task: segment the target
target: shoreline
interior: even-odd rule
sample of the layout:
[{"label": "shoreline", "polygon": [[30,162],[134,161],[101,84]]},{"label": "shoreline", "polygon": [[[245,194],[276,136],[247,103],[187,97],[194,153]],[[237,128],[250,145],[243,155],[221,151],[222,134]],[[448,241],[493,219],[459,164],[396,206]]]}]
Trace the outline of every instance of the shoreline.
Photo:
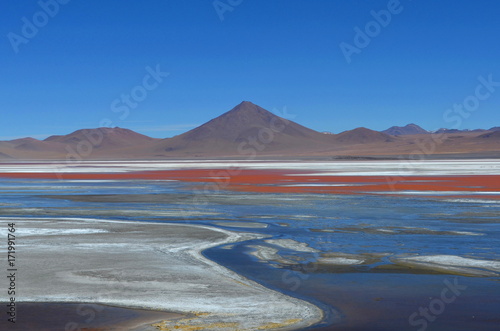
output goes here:
[{"label": "shoreline", "polygon": [[[0,327],[4,327],[13,331],[20,330],[24,330],[28,327],[33,330],[42,330],[46,331],[57,330],[79,330],[82,328],[96,331],[125,330],[133,331],[152,330],[150,326],[162,320],[177,320],[188,315],[175,312],[143,309],[85,302],[17,302],[16,306],[19,316],[16,323],[11,323],[4,320],[0,320]],[[0,304],[7,304],[1,301]]]},{"label": "shoreline", "polygon": [[[445,200],[454,200],[458,199],[500,201],[499,175],[496,163],[492,160],[470,161],[479,170],[464,168],[462,163],[447,161],[428,161],[408,168],[404,163],[398,162],[369,161],[365,163],[353,162],[341,164],[333,161],[327,162],[299,162],[293,165],[286,162],[247,162],[233,166],[219,162],[209,162],[202,166],[194,162],[124,163],[117,162],[113,167],[110,162],[84,163],[76,167],[66,164],[44,164],[35,173],[28,163],[23,167],[13,167],[3,163],[0,167],[0,178],[32,180],[97,181],[110,181],[131,180],[174,181],[198,185],[199,190],[203,187],[207,190],[223,190],[261,194],[266,193],[311,194],[309,193],[340,195],[412,196]],[[89,202],[96,196],[45,196],[50,198]],[[136,201],[138,195],[128,195],[129,201]],[[365,168],[371,164],[370,170]]]},{"label": "shoreline", "polygon": [[[224,244],[265,237],[257,234],[235,232],[207,226],[188,224],[155,223],[69,218],[50,219],[38,218],[0,218],[3,222],[14,221],[18,223],[19,235],[25,243],[17,249],[26,251],[19,258],[19,267],[27,277],[24,281],[20,279],[19,286],[24,294],[18,301],[27,302],[92,303],[137,309],[159,310],[184,314],[192,313],[197,317],[175,321],[187,327],[202,327],[207,330],[221,323],[228,323],[241,329],[275,328],[284,327],[291,330],[306,328],[324,319],[322,310],[310,303],[267,288],[232,271],[204,257],[201,251]],[[80,230],[79,234],[50,235],[22,234],[22,228],[48,228],[58,231],[76,228]],[[147,247],[130,247],[135,238],[147,243]],[[52,256],[61,246],[72,247],[59,256]],[[93,229],[100,228],[101,232],[85,232],[91,223]],[[171,322],[167,321],[162,322],[166,329]],[[47,245],[47,239],[53,244]]]}]

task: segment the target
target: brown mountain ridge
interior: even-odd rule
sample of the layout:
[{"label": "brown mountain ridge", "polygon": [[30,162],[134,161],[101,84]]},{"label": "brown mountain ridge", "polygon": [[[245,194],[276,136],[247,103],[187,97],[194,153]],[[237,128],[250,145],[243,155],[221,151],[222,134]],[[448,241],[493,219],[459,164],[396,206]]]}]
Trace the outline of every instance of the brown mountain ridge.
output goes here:
[{"label": "brown mountain ridge", "polygon": [[380,132],[361,127],[337,134],[321,133],[284,118],[278,116],[248,101],[244,101],[232,109],[196,128],[171,138],[162,139],[152,138],[131,130],[117,127],[111,128],[81,129],[66,135],[55,135],[42,140],[31,138],[24,138],[7,141],[0,141],[0,159],[58,159],[62,160],[75,159],[157,159],[184,158],[239,157],[245,158],[259,156],[292,157],[382,156],[397,156],[422,153],[455,156],[467,156],[480,155],[486,157],[500,157],[500,132],[497,127],[487,130],[452,130],[430,133],[416,125],[410,124],[404,127],[394,127]]}]

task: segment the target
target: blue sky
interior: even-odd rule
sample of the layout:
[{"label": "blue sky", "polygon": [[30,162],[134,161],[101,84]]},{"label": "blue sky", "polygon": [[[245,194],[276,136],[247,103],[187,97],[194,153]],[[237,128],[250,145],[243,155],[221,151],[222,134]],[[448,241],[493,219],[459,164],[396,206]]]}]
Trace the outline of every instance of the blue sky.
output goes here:
[{"label": "blue sky", "polygon": [[[474,96],[480,83],[478,76],[500,83],[500,1],[442,1],[420,0],[382,1],[298,0],[220,0],[216,10],[213,0],[150,0],[146,1],[46,0],[2,1],[0,13],[1,40],[0,45],[0,140],[28,136],[43,138],[52,134],[65,134],[81,128],[93,128],[103,125],[125,127],[155,137],[169,137],[184,132],[225,112],[243,100],[251,101],[269,110],[287,111],[299,123],[319,131],[339,132],[361,126],[377,130],[413,122],[431,130],[442,127],[487,128],[500,125],[500,86],[481,87],[481,100]],[[351,55],[349,64],[340,46],[343,42],[355,47],[356,27],[368,36]],[[469,101],[469,111],[453,111],[453,104],[461,104]],[[384,19],[384,26],[376,21],[372,11]],[[390,21],[381,12],[390,13]],[[156,79],[150,74],[156,70]]]}]

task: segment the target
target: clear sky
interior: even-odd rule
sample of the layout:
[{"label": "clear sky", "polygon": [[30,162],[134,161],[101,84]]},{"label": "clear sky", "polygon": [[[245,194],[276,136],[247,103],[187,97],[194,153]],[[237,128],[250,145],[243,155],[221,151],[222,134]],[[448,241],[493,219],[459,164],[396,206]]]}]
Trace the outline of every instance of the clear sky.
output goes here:
[{"label": "clear sky", "polygon": [[[43,138],[52,134],[65,134],[81,128],[92,128],[107,125],[129,128],[154,137],[169,137],[184,132],[225,112],[245,99],[270,110],[288,111],[296,122],[319,131],[339,132],[361,126],[381,131],[393,125],[416,123],[429,130],[445,127],[470,128],[500,126],[500,82],[500,27],[500,1],[412,0],[370,1],[348,0],[148,0],[142,1],[120,0],[111,1],[83,0],[4,0],[0,12],[0,140],[29,136]],[[479,76],[494,82],[479,88]],[[468,102],[465,109],[453,111],[453,105]]]}]

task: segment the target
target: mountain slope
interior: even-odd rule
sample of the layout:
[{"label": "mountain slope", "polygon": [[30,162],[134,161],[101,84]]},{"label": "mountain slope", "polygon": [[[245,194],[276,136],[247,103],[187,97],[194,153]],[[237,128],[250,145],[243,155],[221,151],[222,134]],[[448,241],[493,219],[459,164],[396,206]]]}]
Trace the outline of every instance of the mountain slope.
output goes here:
[{"label": "mountain slope", "polygon": [[102,128],[90,129],[84,129],[78,130],[67,135],[56,135],[48,137],[43,141],[48,142],[55,142],[70,145],[78,145],[79,143],[86,142],[90,143],[95,148],[105,149],[110,148],[117,148],[138,145],[142,145],[150,143],[156,140],[156,139],[140,134],[131,130],[117,127],[113,128],[101,127]]},{"label": "mountain slope", "polygon": [[380,132],[387,134],[396,136],[403,135],[424,134],[430,133],[419,126],[415,124],[411,123],[403,127],[397,126],[392,126],[392,127]]},{"label": "mountain slope", "polygon": [[1,158],[6,159],[6,158],[21,159],[47,159],[62,158],[65,146],[64,144],[41,141],[30,137],[6,141],[0,141],[0,150]]},{"label": "mountain slope", "polygon": [[139,149],[149,145],[159,140],[135,132],[131,130],[119,128],[98,128],[96,129],[86,129],[78,130],[67,135],[57,135],[51,136],[42,141],[32,138],[24,138],[0,142],[0,153],[3,153],[3,158],[9,157],[20,159],[68,159],[68,157],[79,160],[96,158],[100,159],[107,158],[135,158],[135,156],[125,149],[134,147]]},{"label": "mountain slope", "polygon": [[482,134],[477,137],[483,139],[488,139],[493,140],[500,141],[500,130],[496,131],[493,131]]},{"label": "mountain slope", "polygon": [[9,141],[9,142],[13,149],[18,150],[42,152],[47,151],[58,152],[62,152],[64,149],[64,145],[56,142],[51,143],[51,142],[42,141],[29,137],[25,138],[22,138]]},{"label": "mountain slope", "polygon": [[[13,159],[13,157],[8,154],[4,153],[5,152],[0,152],[0,159]],[[1,145],[0,147],[1,149]]]},{"label": "mountain slope", "polygon": [[396,140],[396,138],[384,133],[372,130],[362,127],[351,130],[345,131],[334,136],[334,141],[338,144],[364,144],[383,143],[392,142]]}]

